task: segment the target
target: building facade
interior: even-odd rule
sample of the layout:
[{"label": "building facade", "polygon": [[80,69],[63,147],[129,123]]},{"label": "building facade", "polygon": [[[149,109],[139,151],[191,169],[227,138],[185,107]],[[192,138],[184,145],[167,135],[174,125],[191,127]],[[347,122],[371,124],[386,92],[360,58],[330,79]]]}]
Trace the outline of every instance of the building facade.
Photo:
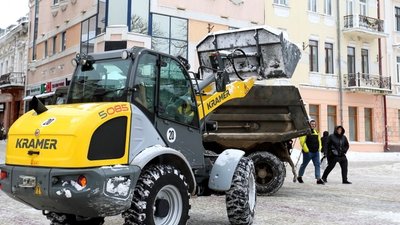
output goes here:
[{"label": "building facade", "polygon": [[130,0],[89,0],[85,1],[69,0],[54,0],[50,1],[30,0],[30,17],[29,64],[26,91],[26,101],[35,95],[47,102],[46,97],[52,96],[56,87],[68,85],[74,68],[69,61],[78,53],[87,54],[93,52],[99,52],[138,46],[150,48],[177,56],[181,56],[188,59],[191,64],[196,67],[197,62],[195,50],[197,43],[208,33],[213,31],[243,27],[264,23],[264,0],[243,1],[239,0]]},{"label": "building facade", "polygon": [[0,126],[4,127],[6,131],[19,116],[23,114],[23,100],[27,65],[28,39],[28,17],[23,17],[18,20],[16,25],[11,25],[0,32]]},{"label": "building facade", "polygon": [[384,6],[385,14],[385,29],[389,35],[387,39],[386,46],[387,54],[383,56],[388,59],[385,66],[387,67],[392,79],[393,90],[391,94],[387,96],[387,112],[388,124],[387,128],[389,136],[389,146],[388,146],[391,151],[400,151],[400,0],[391,0],[385,2]]},{"label": "building facade", "polygon": [[343,125],[346,130],[346,134],[350,141],[351,149],[357,151],[383,151],[388,149],[391,134],[388,130],[387,96],[392,94],[391,74],[387,69],[388,59],[386,55],[386,40],[389,36],[384,18],[385,5],[380,0],[349,0],[343,1],[321,0],[293,1],[283,0],[266,0],[266,24],[276,27],[285,31],[289,34],[289,38],[296,43],[302,50],[302,57],[291,82],[299,88],[306,105],[310,117],[317,121],[321,133],[326,130],[332,133],[336,125]]}]

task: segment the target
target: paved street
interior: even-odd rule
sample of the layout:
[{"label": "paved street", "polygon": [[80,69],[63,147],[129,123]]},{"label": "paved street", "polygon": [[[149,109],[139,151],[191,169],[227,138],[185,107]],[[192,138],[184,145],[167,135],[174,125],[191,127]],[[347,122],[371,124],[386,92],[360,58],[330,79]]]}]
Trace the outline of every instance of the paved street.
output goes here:
[{"label": "paved street", "polygon": [[[383,225],[400,224],[400,153],[355,153],[349,152],[349,180],[354,183],[350,185],[341,184],[340,169],[338,165],[328,178],[328,183],[324,185],[316,185],[313,176],[313,168],[311,163],[307,168],[304,178],[305,184],[293,183],[290,174],[288,174],[284,185],[274,196],[266,197],[259,196],[257,200],[257,209],[254,224],[259,225],[272,224],[277,225],[282,224],[361,224],[372,225],[379,224]],[[191,199],[192,208],[190,212],[191,218],[187,224],[191,225],[202,225],[206,224],[225,225],[229,224],[226,214],[224,196],[212,196],[210,197],[200,197]],[[49,223],[40,212],[8,198],[4,193],[0,191],[0,225],[43,225]],[[115,225],[124,223],[119,215],[106,219],[106,225]],[[0,143],[0,161],[4,162],[4,143]],[[298,156],[293,156],[296,161]]]}]

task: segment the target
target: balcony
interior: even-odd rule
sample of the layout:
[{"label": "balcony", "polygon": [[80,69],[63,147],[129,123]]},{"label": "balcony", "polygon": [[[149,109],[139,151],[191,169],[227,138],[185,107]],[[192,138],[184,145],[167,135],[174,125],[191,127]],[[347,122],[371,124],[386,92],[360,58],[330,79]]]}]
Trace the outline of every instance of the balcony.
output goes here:
[{"label": "balcony", "polygon": [[348,36],[353,37],[360,38],[366,40],[372,40],[378,38],[384,38],[388,36],[384,32],[384,21],[379,19],[374,18],[361,15],[348,15],[344,17],[344,26],[343,33]]},{"label": "balcony", "polygon": [[22,87],[22,89],[25,85],[25,73],[21,72],[9,72],[11,73],[7,73],[0,76],[0,88],[17,87]]},{"label": "balcony", "polygon": [[379,94],[389,94],[392,92],[391,87],[391,77],[385,77],[377,75],[366,74],[360,73],[354,73],[352,74],[345,74],[343,80],[345,89],[352,92],[366,93]]}]

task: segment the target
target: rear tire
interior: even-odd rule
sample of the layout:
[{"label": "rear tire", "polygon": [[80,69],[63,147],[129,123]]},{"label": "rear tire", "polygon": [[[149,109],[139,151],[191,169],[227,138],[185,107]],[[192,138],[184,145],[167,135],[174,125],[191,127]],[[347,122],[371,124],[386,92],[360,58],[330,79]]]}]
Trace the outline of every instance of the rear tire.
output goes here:
[{"label": "rear tire", "polygon": [[278,158],[274,155],[268,152],[262,151],[258,151],[260,152],[255,152],[247,156],[253,161],[256,172],[256,181],[257,193],[261,195],[272,195],[278,191],[281,187],[283,185],[286,174],[286,170],[283,162]]},{"label": "rear tire", "polygon": [[134,191],[131,208],[122,213],[122,216],[125,220],[125,225],[131,225],[135,224],[142,225],[185,225],[189,217],[188,213],[190,208],[189,200],[190,196],[188,190],[188,186],[184,177],[179,170],[172,166],[168,165],[153,165],[143,171],[139,178]]},{"label": "rear tire", "polygon": [[226,202],[227,212],[229,220],[232,225],[249,225],[253,223],[256,201],[256,197],[255,172],[253,164],[251,160],[245,157],[242,157],[234,173],[232,181],[231,187],[226,193]]}]

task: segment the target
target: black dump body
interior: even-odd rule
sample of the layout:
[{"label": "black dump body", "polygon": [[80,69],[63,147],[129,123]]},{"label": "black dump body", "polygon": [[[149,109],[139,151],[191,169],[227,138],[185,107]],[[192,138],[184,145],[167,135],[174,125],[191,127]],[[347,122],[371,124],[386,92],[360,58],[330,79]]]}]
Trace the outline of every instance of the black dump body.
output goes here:
[{"label": "black dump body", "polygon": [[271,144],[284,142],[306,134],[309,130],[308,121],[308,117],[298,89],[293,86],[269,86],[255,85],[250,91],[248,95],[241,99],[235,99],[224,104],[213,112],[208,119],[212,121],[218,121],[218,131],[205,132],[203,140],[206,148],[218,151],[229,148],[235,148],[245,150],[247,154],[253,151],[268,148]]}]

